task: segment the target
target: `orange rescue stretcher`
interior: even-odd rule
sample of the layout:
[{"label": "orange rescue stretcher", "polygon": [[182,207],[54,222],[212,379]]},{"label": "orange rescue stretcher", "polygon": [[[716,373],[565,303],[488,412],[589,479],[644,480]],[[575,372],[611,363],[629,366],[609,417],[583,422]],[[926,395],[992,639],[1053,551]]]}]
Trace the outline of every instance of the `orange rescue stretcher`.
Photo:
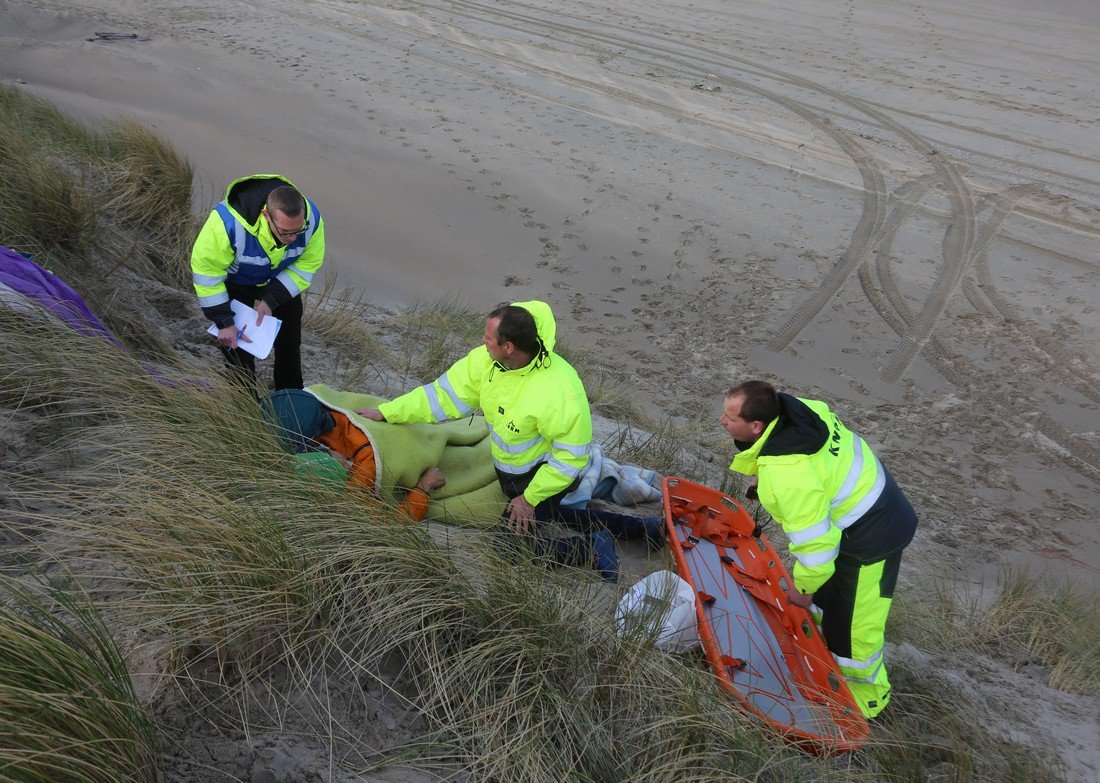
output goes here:
[{"label": "orange rescue stretcher", "polygon": [[756,716],[804,751],[817,754],[846,752],[858,748],[869,736],[869,726],[856,704],[812,616],[805,609],[789,603],[785,595],[791,576],[757,524],[738,501],[713,489],[676,477],[665,477],[662,487],[668,541],[679,574],[694,589],[699,635],[706,657],[721,687],[750,715]]}]

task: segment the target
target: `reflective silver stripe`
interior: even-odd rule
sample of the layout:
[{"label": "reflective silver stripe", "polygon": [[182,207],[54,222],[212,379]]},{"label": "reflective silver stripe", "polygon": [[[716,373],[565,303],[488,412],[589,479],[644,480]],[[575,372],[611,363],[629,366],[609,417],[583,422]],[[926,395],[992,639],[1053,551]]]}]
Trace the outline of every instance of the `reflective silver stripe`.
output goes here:
[{"label": "reflective silver stripe", "polygon": [[[851,682],[855,682],[871,684],[875,682],[885,663],[881,659],[869,675],[860,677],[844,673],[845,680]],[[847,660],[834,655],[839,665],[844,666],[842,661]],[[851,667],[855,669],[860,667]]]},{"label": "reflective silver stripe", "polygon": [[292,271],[308,283],[312,282],[315,273],[305,271],[301,269],[296,265],[291,265],[284,271]]},{"label": "reflective silver stripe", "polygon": [[223,291],[221,293],[205,297],[199,297],[198,301],[201,307],[209,307],[224,303],[229,301],[229,297],[228,293]]},{"label": "reflective silver stripe", "polygon": [[521,465],[515,465],[503,462],[493,457],[494,466],[503,472],[511,474],[520,474],[528,472],[543,462],[542,455],[540,457]]},{"label": "reflective silver stripe", "polygon": [[284,253],[283,260],[290,259],[296,259],[302,255],[305,250],[305,245],[287,249]]},{"label": "reflective silver stripe", "polygon": [[[310,241],[318,226],[320,221],[320,219],[314,211],[314,214],[309,216],[313,219],[308,223],[303,239],[302,248],[303,251]],[[311,208],[309,211],[313,211]]]},{"label": "reflective silver stripe", "polygon": [[833,655],[838,664],[855,669],[864,670],[871,666],[882,658],[884,650],[880,647],[877,651],[867,658],[863,660],[857,660]]},{"label": "reflective silver stripe", "polygon": [[434,384],[426,384],[421,387],[425,391],[428,401],[430,409],[437,422],[445,421],[449,418],[442,407]]},{"label": "reflective silver stripe", "polygon": [[245,249],[247,246],[247,233],[243,224],[238,220],[234,219],[236,258],[238,264],[261,265],[270,265],[270,260],[266,255],[256,256],[245,255]]},{"label": "reflective silver stripe", "polygon": [[458,411],[460,416],[470,415],[475,409],[463,401],[455,391],[449,379],[448,373],[445,373],[435,381],[446,392],[452,403]]},{"label": "reflective silver stripe", "polygon": [[805,567],[809,568],[831,562],[836,558],[841,548],[838,546],[826,551],[815,553],[793,553],[797,560]]},{"label": "reflective silver stripe", "polygon": [[540,435],[525,442],[516,444],[508,444],[495,430],[491,432],[491,437],[493,441],[501,451],[510,454],[520,454],[545,441]]},{"label": "reflective silver stripe", "polygon": [[844,481],[835,494],[831,502],[831,507],[835,508],[842,504],[851,494],[855,488],[862,472],[863,460],[863,439],[859,436],[853,434],[853,441],[854,451],[853,460]]},{"label": "reflective silver stripe", "polygon": [[583,468],[579,468],[567,465],[555,459],[550,459],[548,464],[563,474],[571,478],[575,478],[581,474]]},{"label": "reflective silver stripe", "polygon": [[842,530],[850,526],[860,519],[874,504],[882,494],[885,484],[885,472],[881,463],[876,456],[875,461],[877,473],[875,484],[859,503],[840,518],[833,523]]},{"label": "reflective silver stripe", "polygon": [[208,287],[218,285],[226,281],[227,275],[223,274],[219,276],[201,275],[202,274],[193,273],[193,283],[197,285],[208,286]]},{"label": "reflective silver stripe", "polygon": [[799,544],[807,542],[825,535],[829,532],[832,526],[831,518],[827,515],[825,518],[804,529],[787,534],[790,544]]},{"label": "reflective silver stripe", "polygon": [[282,283],[292,297],[296,296],[301,293],[301,290],[297,283],[290,274],[289,275],[285,270],[277,275],[276,280]]},{"label": "reflective silver stripe", "polygon": [[246,232],[240,220],[234,218],[234,232],[235,238],[234,243],[237,259],[239,263],[248,263],[244,258],[243,253],[246,246]]},{"label": "reflective silver stripe", "polygon": [[574,456],[579,458],[589,456],[592,450],[592,446],[591,442],[583,445],[574,445],[565,443],[561,441],[553,441],[551,445],[553,449],[566,451]]}]

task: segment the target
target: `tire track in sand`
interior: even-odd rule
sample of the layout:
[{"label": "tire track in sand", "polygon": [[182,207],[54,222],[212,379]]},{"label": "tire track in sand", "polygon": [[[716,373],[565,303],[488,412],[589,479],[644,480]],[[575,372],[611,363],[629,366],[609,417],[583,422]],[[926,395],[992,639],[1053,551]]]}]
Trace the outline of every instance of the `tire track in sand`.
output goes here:
[{"label": "tire track in sand", "polygon": [[993,215],[983,227],[983,234],[976,249],[974,267],[977,281],[968,278],[962,282],[969,301],[979,311],[1002,319],[1021,339],[1013,342],[1047,370],[1062,376],[1066,384],[1093,402],[1100,403],[1100,375],[1075,355],[1065,350],[1057,340],[1036,327],[1011,303],[1001,295],[992,278],[986,250],[994,232],[1021,199],[1041,193],[1043,188],[1034,184],[1012,186],[992,197],[994,204]]},{"label": "tire track in sand", "polygon": [[[666,45],[645,43],[646,34],[628,29],[626,37],[610,35],[588,28],[575,27],[474,2],[457,2],[445,11],[484,22],[486,18],[475,13],[488,14],[490,23],[509,27],[498,21],[502,17],[523,23],[511,28],[528,34],[539,33],[538,28],[565,33],[579,40],[610,44],[650,53],[648,58],[623,52],[618,56],[643,65],[654,65],[654,53],[668,56],[655,63],[667,69],[670,63],[686,70],[681,75],[690,79],[703,67],[726,66],[731,62],[740,62],[775,79],[828,97],[858,110],[909,143],[932,166],[951,203],[950,221],[943,243],[945,261],[932,292],[916,319],[899,295],[886,286],[885,290],[905,306],[890,318],[908,342],[909,362],[926,341],[935,340],[938,356],[952,356],[931,333],[948,297],[958,284],[974,243],[976,217],[973,194],[956,165],[940,154],[928,140],[900,124],[871,105],[805,79],[725,53],[695,47],[688,56]],[[864,211],[848,251],[817,291],[785,325],[784,339],[788,342],[805,327],[828,301],[827,290],[840,285],[859,265],[853,261],[865,258],[868,248],[881,244],[884,221],[882,174],[869,154],[849,136],[806,105],[777,92],[731,75],[717,77],[720,83],[758,95],[788,109],[831,138],[852,158],[865,183]],[[1044,417],[1038,420],[1027,418],[1064,450],[1095,462],[1095,450],[1076,441],[1072,435]],[[969,387],[966,376],[950,364],[935,361],[944,376],[964,389]],[[637,102],[638,98],[601,84],[587,83],[587,88]],[[898,226],[910,215],[915,206],[897,214],[895,221]],[[671,115],[693,118],[666,105],[660,108]],[[586,82],[568,74],[555,74],[581,85]],[[429,3],[413,3],[424,8],[438,8]],[[475,11],[465,12],[455,10],[460,5]],[[465,49],[462,41],[447,41]],[[898,365],[906,364],[905,357],[895,360]]]},{"label": "tire track in sand", "polygon": [[[623,52],[619,56],[646,66],[673,64],[685,69],[683,76],[689,77],[702,67],[725,68],[730,62],[741,63],[814,93],[818,93],[857,110],[905,140],[934,167],[942,180],[952,205],[952,221],[944,244],[945,267],[940,277],[947,284],[931,298],[917,325],[921,331],[929,333],[943,308],[934,306],[941,297],[944,302],[961,273],[964,255],[973,238],[973,197],[955,166],[944,159],[930,142],[880,111],[850,96],[806,79],[741,58],[695,46],[686,58],[682,50],[660,43],[647,43],[648,35],[631,31],[628,36],[619,36],[503,9],[469,0],[456,0],[447,11],[483,21],[486,13],[495,24],[530,33],[535,26],[622,48],[655,52],[666,57],[656,62]],[[714,77],[718,84],[753,93],[788,110],[831,138],[851,159],[863,181],[864,193],[863,212],[848,247],[809,298],[804,300],[766,345],[769,350],[782,351],[811,323],[852,274],[865,262],[868,250],[880,230],[885,213],[883,202],[885,191],[883,173],[873,159],[851,136],[805,105],[773,90],[737,77],[724,74]],[[501,17],[522,24],[514,27],[495,21]],[[919,331],[908,337],[919,350]],[[424,7],[438,7],[426,2],[413,2]],[[512,3],[513,7],[533,8],[521,3]],[[457,6],[472,10],[468,12],[456,11]]]},{"label": "tire track in sand", "polygon": [[[1073,468],[1096,481],[1100,480],[1100,452],[1054,421],[1044,412],[1035,408],[1031,397],[1008,387],[1001,393],[987,391],[999,388],[992,382],[983,382],[984,372],[981,367],[958,354],[939,338],[934,336],[929,341],[931,349],[925,358],[940,375],[966,394],[971,399],[979,400],[992,409],[1001,409],[1009,416],[1023,420],[1055,445],[1059,456]],[[861,269],[859,277],[866,296],[884,320],[897,334],[902,335],[909,329],[914,317],[890,270],[889,251],[896,233],[930,188],[936,184],[936,175],[928,175],[905,184],[891,195],[891,201],[896,203],[885,223],[881,237],[874,249],[879,289],[868,269]],[[1037,186],[1023,185],[1008,189],[1013,195],[998,200],[998,209],[983,227],[982,235],[975,247],[975,252],[981,257],[1016,200],[1030,194]],[[1035,330],[1028,330],[1025,334],[1037,336]],[[1074,386],[1083,393],[1082,384],[1078,383]],[[1049,362],[1041,361],[1043,365],[1049,367]]]}]

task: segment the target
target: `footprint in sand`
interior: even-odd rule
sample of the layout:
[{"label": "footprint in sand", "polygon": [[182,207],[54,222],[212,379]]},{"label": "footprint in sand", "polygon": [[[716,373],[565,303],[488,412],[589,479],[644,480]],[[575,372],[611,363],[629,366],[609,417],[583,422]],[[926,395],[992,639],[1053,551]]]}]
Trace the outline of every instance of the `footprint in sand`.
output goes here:
[{"label": "footprint in sand", "polygon": [[574,310],[575,313],[579,311],[584,312],[591,312],[591,308],[587,307],[587,300],[585,294],[578,292],[570,296],[569,301]]}]

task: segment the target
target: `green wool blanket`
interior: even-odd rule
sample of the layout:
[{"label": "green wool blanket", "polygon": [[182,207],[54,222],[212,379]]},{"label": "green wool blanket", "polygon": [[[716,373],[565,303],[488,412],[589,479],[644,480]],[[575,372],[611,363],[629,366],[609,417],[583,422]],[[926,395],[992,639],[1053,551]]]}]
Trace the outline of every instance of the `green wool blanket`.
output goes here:
[{"label": "green wool blanket", "polygon": [[367,436],[373,445],[377,470],[376,490],[382,500],[396,505],[403,499],[408,488],[414,486],[425,469],[434,466],[441,469],[446,479],[446,486],[430,493],[432,500],[426,519],[482,527],[495,526],[508,501],[499,486],[491,458],[489,432],[483,417],[477,415],[459,420],[434,424],[411,424],[397,425],[369,420],[355,413],[355,409],[374,408],[387,400],[374,396],[336,390],[322,384],[314,384],[305,389],[326,406],[346,414]]}]

